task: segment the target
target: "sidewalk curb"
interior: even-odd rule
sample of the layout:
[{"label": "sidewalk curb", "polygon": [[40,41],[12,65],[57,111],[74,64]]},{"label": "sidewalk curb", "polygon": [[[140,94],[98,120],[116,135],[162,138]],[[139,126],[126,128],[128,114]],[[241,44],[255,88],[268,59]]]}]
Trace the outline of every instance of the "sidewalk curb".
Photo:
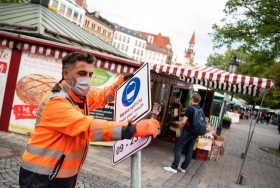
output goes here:
[{"label": "sidewalk curb", "polygon": [[190,187],[195,188],[197,188],[200,182],[200,181],[205,173],[210,163],[208,162],[210,161],[205,161],[207,162],[203,162],[197,171],[195,175],[191,180],[190,185],[189,183]]}]

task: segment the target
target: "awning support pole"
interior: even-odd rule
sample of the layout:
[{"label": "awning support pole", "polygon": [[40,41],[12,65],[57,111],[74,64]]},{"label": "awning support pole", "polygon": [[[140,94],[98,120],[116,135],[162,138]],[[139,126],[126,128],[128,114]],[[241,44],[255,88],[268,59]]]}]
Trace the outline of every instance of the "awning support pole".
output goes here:
[{"label": "awning support pole", "polygon": [[[245,176],[243,175],[245,174],[241,174],[243,169],[243,168],[247,155],[250,145],[254,132],[255,127],[257,122],[257,120],[256,120],[253,127],[252,133],[250,135],[250,132],[249,132],[247,144],[244,157],[240,170],[237,181],[237,184],[243,183],[241,182],[240,181],[241,177]],[[261,108],[265,97],[265,93],[264,92],[262,99],[259,110],[258,111],[258,112],[257,119],[260,113]]]}]

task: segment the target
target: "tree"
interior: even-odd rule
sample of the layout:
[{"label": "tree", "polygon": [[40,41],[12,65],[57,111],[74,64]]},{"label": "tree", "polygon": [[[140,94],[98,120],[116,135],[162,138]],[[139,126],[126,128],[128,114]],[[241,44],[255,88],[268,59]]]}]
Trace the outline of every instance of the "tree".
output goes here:
[{"label": "tree", "polygon": [[[210,54],[207,60],[207,66],[212,66],[218,68],[222,70],[228,71],[231,60],[232,54],[237,55],[237,57],[242,57],[242,61],[239,62],[239,66],[236,72],[238,74],[272,79],[275,81],[275,89],[268,93],[266,95],[263,106],[268,106],[272,108],[280,108],[280,79],[279,81],[280,75],[280,63],[275,63],[269,66],[264,66],[255,63],[253,55],[248,54],[244,52],[239,49],[236,50],[228,50],[223,54],[216,53]],[[241,98],[245,100],[250,104],[254,104],[256,98],[249,95],[245,95],[237,93],[234,95]],[[258,97],[257,100],[257,104],[260,104],[262,98]],[[217,92],[223,93],[225,91],[217,90]]]},{"label": "tree", "polygon": [[209,35],[213,37],[214,48],[219,48],[226,45],[226,46],[230,47],[234,44],[240,44],[240,48],[245,52],[251,55],[253,60],[255,64],[260,64],[263,66],[272,65],[276,59],[280,57],[280,21],[279,17],[280,13],[280,4],[278,0],[271,0],[267,1],[261,0],[228,0],[223,11],[225,13],[225,17],[221,20],[223,25],[214,24],[211,28],[215,31]]}]

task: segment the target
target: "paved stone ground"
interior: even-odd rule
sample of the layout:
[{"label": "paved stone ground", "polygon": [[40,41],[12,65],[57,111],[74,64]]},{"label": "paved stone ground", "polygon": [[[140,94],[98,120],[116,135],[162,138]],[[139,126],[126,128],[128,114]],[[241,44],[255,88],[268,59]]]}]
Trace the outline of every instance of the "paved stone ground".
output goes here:
[{"label": "paved stone ground", "polygon": [[[203,174],[199,169],[204,165],[202,161],[198,161],[192,160],[190,165],[186,174],[180,173],[174,174],[164,171],[162,167],[171,165],[173,158],[173,150],[174,144],[157,139],[152,141],[152,144],[146,149],[142,150],[142,187],[156,187],[154,188],[163,187],[170,188],[174,187],[178,188],[189,187],[196,187],[199,181]],[[77,187],[92,187],[90,188],[112,187],[116,188],[121,187],[130,187],[130,168],[131,170],[130,159],[126,160],[114,167],[111,165],[112,151],[112,147],[104,147],[90,146],[89,153],[83,166],[82,171],[77,183]],[[18,187],[18,173],[21,159],[19,155],[18,157],[0,159],[0,187]],[[25,148],[25,146],[29,138],[25,136],[17,134],[4,132],[0,132],[0,145],[10,146],[10,147],[15,148],[22,152]]]},{"label": "paved stone ground", "polygon": [[[243,171],[247,176],[247,187],[254,188],[273,188],[280,187],[280,158],[268,153],[259,150],[259,147],[271,147],[278,148],[280,137],[276,126],[263,124],[257,124],[255,130],[251,145],[244,166]],[[239,124],[233,124],[229,130],[223,130],[222,134],[225,138],[225,155],[220,157],[217,161],[212,160],[208,161],[205,173],[199,183],[198,188],[212,188],[223,187],[227,188],[244,187],[236,184],[242,161],[240,157],[241,153],[245,151],[245,145],[246,145],[250,122],[246,120],[241,120]]]}]

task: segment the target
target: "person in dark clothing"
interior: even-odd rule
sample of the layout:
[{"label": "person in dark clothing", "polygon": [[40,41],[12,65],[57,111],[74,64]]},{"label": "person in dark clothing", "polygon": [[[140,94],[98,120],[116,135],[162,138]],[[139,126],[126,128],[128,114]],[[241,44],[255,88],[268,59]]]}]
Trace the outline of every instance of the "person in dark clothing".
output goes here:
[{"label": "person in dark clothing", "polygon": [[[174,161],[171,166],[167,167],[164,167],[164,170],[170,172],[175,173],[179,170],[185,174],[186,170],[190,163],[192,157],[194,145],[198,136],[190,131],[192,127],[192,123],[194,112],[194,111],[193,107],[198,109],[202,108],[199,105],[200,99],[201,101],[201,96],[198,94],[194,94],[191,99],[191,104],[192,106],[187,108],[185,112],[184,117],[179,128],[183,130],[178,140],[174,153]],[[179,164],[183,149],[186,144],[186,153],[184,162],[181,165],[179,168]]]}]

